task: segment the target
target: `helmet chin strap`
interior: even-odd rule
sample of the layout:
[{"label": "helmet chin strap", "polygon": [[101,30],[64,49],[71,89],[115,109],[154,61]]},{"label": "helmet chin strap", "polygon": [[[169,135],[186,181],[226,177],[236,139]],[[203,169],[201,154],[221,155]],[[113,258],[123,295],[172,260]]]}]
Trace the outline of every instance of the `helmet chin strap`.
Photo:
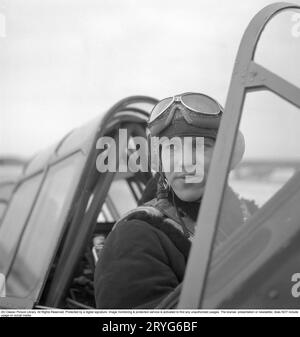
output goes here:
[{"label": "helmet chin strap", "polygon": [[171,187],[170,191],[172,195],[172,202],[176,212],[176,214],[179,220],[183,230],[184,234],[187,238],[189,238],[191,233],[190,232],[185,224],[185,223],[181,216],[179,211],[178,210],[175,200],[175,193]]},{"label": "helmet chin strap", "polygon": [[158,187],[157,198],[160,199],[167,199],[169,194],[169,190],[170,190],[167,180],[162,169],[161,151],[161,147],[160,146],[159,153],[159,170],[158,172],[160,177],[158,181]]}]

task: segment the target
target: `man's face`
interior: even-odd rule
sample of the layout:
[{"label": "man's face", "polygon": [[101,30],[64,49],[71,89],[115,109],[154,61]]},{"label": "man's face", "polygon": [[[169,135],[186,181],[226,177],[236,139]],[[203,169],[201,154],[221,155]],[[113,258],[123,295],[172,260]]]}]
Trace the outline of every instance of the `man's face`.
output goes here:
[{"label": "man's face", "polygon": [[206,182],[215,142],[213,139],[201,137],[180,137],[182,145],[181,149],[177,146],[173,146],[168,142],[162,144],[161,158],[162,160],[162,167],[169,185],[170,185],[177,196],[184,201],[196,201],[202,196]]}]

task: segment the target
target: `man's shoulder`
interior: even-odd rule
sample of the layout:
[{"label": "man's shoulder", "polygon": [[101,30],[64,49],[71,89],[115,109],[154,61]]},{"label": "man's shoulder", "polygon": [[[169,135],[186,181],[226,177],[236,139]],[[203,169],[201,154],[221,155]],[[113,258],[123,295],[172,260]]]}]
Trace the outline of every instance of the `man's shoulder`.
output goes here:
[{"label": "man's shoulder", "polygon": [[132,218],[134,219],[123,220],[119,221],[111,233],[111,234],[115,233],[117,234],[124,233],[128,234],[129,233],[130,235],[140,233],[152,233],[157,232],[157,230],[151,223],[146,220],[140,219],[136,219]]},{"label": "man's shoulder", "polygon": [[124,217],[117,222],[108,238],[110,242],[123,241],[131,242],[136,241],[138,245],[140,242],[147,243],[157,241],[161,245],[170,247],[174,246],[187,257],[188,255],[191,243],[185,236],[162,216],[149,216],[149,214],[141,212],[133,212],[130,217]]},{"label": "man's shoulder", "polygon": [[132,218],[134,219],[121,220],[114,228],[109,235],[109,238],[112,240],[131,242],[135,240],[139,242],[151,242],[155,240],[164,244],[168,241],[173,242],[173,236],[171,231],[165,226],[158,222],[155,222],[144,219],[136,219]]},{"label": "man's shoulder", "polygon": [[112,229],[112,231],[129,230],[136,226],[140,227],[145,230],[149,230],[153,229],[153,225],[163,222],[163,215],[156,208],[151,205],[144,204],[136,208],[131,210],[123,215],[115,224]]}]

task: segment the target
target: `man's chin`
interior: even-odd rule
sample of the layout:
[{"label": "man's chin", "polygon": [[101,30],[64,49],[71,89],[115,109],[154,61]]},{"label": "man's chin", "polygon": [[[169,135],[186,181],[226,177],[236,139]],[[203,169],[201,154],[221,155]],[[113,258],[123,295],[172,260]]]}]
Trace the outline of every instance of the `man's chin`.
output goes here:
[{"label": "man's chin", "polygon": [[204,190],[204,186],[196,186],[198,187],[197,190],[187,190],[185,191],[184,189],[179,191],[178,190],[177,194],[175,190],[177,197],[184,201],[189,202],[193,202],[198,200],[203,196]]},{"label": "man's chin", "polygon": [[184,179],[185,183],[188,184],[196,184],[200,186],[204,184],[204,177],[202,176],[189,175],[191,176],[186,176]]}]

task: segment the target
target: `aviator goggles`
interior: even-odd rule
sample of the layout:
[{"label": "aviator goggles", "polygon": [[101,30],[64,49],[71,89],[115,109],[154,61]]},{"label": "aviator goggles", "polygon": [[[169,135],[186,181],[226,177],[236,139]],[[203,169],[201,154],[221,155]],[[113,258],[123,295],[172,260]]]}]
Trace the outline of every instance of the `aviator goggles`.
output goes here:
[{"label": "aviator goggles", "polygon": [[217,119],[218,120],[223,111],[222,106],[217,101],[206,95],[198,93],[184,93],[184,94],[166,98],[159,102],[153,109],[148,122],[149,128],[154,130],[156,134],[166,128],[172,122],[176,109],[171,109],[168,113],[164,114],[173,104],[177,104],[181,112],[187,123],[197,127],[203,127],[214,128]]}]

